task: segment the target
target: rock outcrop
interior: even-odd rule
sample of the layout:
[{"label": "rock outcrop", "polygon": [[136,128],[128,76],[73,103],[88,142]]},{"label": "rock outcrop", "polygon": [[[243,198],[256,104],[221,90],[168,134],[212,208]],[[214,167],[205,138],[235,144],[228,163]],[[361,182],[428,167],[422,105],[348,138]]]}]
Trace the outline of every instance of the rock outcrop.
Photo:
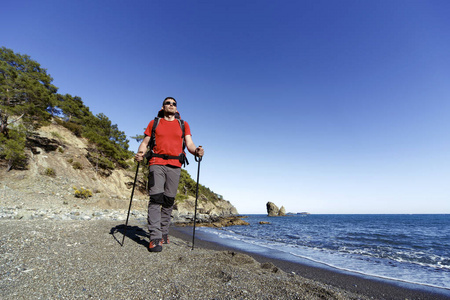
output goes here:
[{"label": "rock outcrop", "polygon": [[[234,216],[238,215],[238,212],[234,206],[228,201],[224,200],[218,201],[214,203],[205,199],[199,198],[197,204],[197,213],[196,217],[198,223],[207,223],[216,222],[220,219],[224,218],[225,219]],[[172,213],[174,223],[190,223],[194,221],[195,197],[190,197],[187,199],[176,203],[176,204]]]},{"label": "rock outcrop", "polygon": [[284,216],[286,215],[286,211],[283,205],[280,209],[279,209],[277,205],[276,205],[272,202],[268,201],[266,205],[268,216]]},{"label": "rock outcrop", "polygon": [[269,201],[266,205],[268,216],[278,216],[279,210],[279,209],[274,203]]}]

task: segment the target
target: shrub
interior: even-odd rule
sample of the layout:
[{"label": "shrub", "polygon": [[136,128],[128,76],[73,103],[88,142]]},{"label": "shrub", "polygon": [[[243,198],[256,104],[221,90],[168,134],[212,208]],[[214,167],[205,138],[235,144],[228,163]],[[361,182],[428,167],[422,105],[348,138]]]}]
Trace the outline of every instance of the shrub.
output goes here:
[{"label": "shrub", "polygon": [[64,153],[64,148],[62,147],[58,147],[58,151],[61,153]]},{"label": "shrub", "polygon": [[93,193],[88,189],[82,188],[79,189],[73,186],[74,192],[75,197],[80,198],[87,199],[85,198],[92,197]]},{"label": "shrub", "polygon": [[184,202],[184,200],[188,199],[188,195],[184,195],[184,194],[177,193],[176,197],[175,198],[176,201],[180,203]]},{"label": "shrub", "polygon": [[53,168],[46,168],[45,172],[43,173],[46,175],[51,177],[55,177],[56,175],[56,173]]},{"label": "shrub", "polygon": [[72,163],[72,165],[74,169],[78,170],[82,170],[83,168],[82,164],[80,162],[76,161]]},{"label": "shrub", "polygon": [[4,134],[0,133],[0,159],[4,159],[8,162],[7,171],[11,169],[25,169],[27,164],[27,158],[25,154],[26,134],[24,126],[17,126],[19,127],[9,129],[9,136],[5,136]]}]

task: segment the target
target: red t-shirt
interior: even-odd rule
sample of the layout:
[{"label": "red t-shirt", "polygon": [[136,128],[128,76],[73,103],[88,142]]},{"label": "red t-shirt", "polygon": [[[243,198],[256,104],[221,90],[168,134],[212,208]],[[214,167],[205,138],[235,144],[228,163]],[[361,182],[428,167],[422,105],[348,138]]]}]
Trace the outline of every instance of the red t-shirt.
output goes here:
[{"label": "red t-shirt", "polygon": [[[181,154],[183,149],[182,148],[183,143],[182,138],[182,130],[179,121],[176,119],[172,121],[168,121],[162,118],[161,118],[157,127],[155,131],[155,142],[154,153],[160,154],[164,154],[172,156],[177,156]],[[170,159],[166,160],[162,158],[157,157],[153,157],[148,164],[153,165],[171,165],[181,167],[181,164],[178,159]],[[144,134],[151,137],[151,132],[153,127],[154,119],[148,125],[144,133]],[[185,120],[185,135],[191,135],[190,128],[187,122]]]}]

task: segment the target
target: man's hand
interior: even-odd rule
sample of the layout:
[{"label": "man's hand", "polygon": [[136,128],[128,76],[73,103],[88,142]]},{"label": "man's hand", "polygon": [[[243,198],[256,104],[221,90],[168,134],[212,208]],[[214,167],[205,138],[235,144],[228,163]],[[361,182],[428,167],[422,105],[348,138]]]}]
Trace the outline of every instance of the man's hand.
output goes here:
[{"label": "man's hand", "polygon": [[200,147],[197,147],[195,151],[195,155],[200,157],[204,156],[204,148],[203,150],[202,146],[198,146]]},{"label": "man's hand", "polygon": [[144,152],[141,151],[139,152],[135,155],[135,160],[139,162],[143,160],[144,156]]}]

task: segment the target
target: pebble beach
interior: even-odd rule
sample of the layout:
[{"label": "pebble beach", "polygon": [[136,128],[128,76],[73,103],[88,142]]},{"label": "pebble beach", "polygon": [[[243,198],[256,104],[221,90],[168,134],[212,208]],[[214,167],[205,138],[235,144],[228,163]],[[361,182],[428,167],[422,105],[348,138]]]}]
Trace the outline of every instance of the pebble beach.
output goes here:
[{"label": "pebble beach", "polygon": [[165,245],[162,253],[150,253],[147,249],[148,241],[147,234],[140,224],[130,224],[122,247],[124,228],[122,221],[106,220],[58,220],[44,219],[26,220],[2,219],[0,223],[2,229],[0,235],[0,299],[208,299],[369,299],[365,296],[356,294],[301,277],[292,273],[286,272],[269,262],[261,263],[249,255],[228,250],[214,250],[196,246],[193,251],[189,241],[171,235],[170,245]]}]

